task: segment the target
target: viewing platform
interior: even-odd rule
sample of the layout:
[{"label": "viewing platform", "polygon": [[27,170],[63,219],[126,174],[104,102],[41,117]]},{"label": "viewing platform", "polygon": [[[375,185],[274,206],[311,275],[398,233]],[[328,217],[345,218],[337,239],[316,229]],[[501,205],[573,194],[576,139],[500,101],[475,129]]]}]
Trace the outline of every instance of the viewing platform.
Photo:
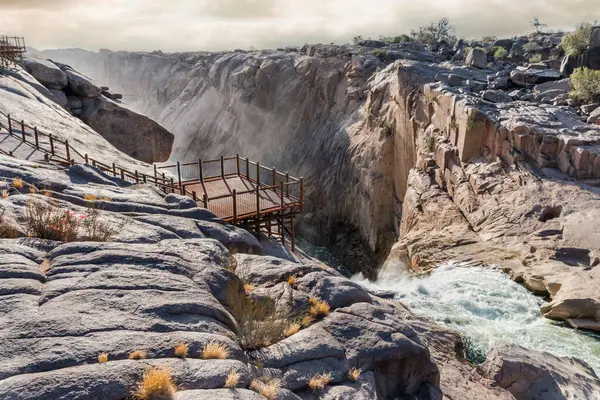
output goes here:
[{"label": "viewing platform", "polygon": [[248,159],[237,156],[210,160],[202,160],[192,163],[180,163],[164,166],[155,166],[155,178],[160,181],[171,179],[170,187],[176,191],[191,197],[201,206],[212,212],[218,217],[232,224],[279,238],[285,245],[285,234],[290,235],[292,251],[295,247],[294,222],[295,216],[303,213],[304,197],[303,179],[293,177],[286,173],[282,173],[273,168],[268,168]]},{"label": "viewing platform", "polygon": [[26,51],[25,41],[23,37],[12,37],[1,35],[0,38],[0,67],[7,68],[12,65],[22,62],[23,55]]}]

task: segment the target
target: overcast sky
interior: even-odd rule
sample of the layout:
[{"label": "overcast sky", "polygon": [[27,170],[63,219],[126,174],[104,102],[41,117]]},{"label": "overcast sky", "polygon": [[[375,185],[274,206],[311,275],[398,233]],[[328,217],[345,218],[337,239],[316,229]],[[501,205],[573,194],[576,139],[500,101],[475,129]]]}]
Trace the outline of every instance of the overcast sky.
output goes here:
[{"label": "overcast sky", "polygon": [[349,42],[354,35],[376,38],[381,34],[386,35],[406,33],[422,24],[447,16],[456,27],[458,36],[470,38],[486,35],[509,36],[529,31],[532,18],[536,15],[551,28],[568,29],[580,22],[600,19],[600,0],[0,0],[0,33],[25,36],[27,44],[39,49],[77,47],[93,50],[108,48],[114,50],[139,50],[148,51],[158,49],[165,51],[220,50],[255,47],[269,48],[308,43]]}]

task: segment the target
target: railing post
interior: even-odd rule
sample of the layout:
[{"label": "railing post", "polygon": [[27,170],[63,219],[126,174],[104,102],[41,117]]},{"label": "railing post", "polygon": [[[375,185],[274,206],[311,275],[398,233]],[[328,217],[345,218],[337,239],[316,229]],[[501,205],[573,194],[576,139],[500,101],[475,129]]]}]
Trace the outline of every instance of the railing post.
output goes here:
[{"label": "railing post", "polygon": [[281,208],[282,211],[284,207],[284,185],[283,181],[280,181],[280,198],[281,204],[280,206]]},{"label": "railing post", "polygon": [[287,172],[286,175],[286,196],[289,197],[289,172]]},{"label": "railing post", "polygon": [[285,248],[285,230],[284,217],[282,216],[280,220],[281,230],[281,236],[282,244]]},{"label": "railing post", "polygon": [[54,144],[53,135],[51,134],[49,134],[49,138],[51,151],[51,154],[54,155]]},{"label": "railing post", "polygon": [[67,161],[71,162],[70,153],[70,148],[68,143],[68,139],[65,139],[65,145]]},{"label": "railing post", "polygon": [[260,187],[257,183],[256,190],[256,201],[257,205],[256,207],[255,226],[255,230],[258,237],[260,230],[260,213],[261,209],[260,204]]},{"label": "railing post", "polygon": [[26,142],[25,129],[25,125],[24,120],[21,120],[21,127],[22,141],[25,142]]},{"label": "railing post", "polygon": [[85,163],[88,164],[89,162],[89,158],[87,152],[84,156]]},{"label": "railing post", "polygon": [[303,191],[304,187],[303,182],[303,177],[301,177],[300,180],[300,197],[301,211],[303,214],[304,199],[304,195]]},{"label": "railing post", "polygon": [[272,170],[272,185],[275,186],[276,184],[276,170],[274,167]]},{"label": "railing post", "polygon": [[[115,162],[112,163],[113,176],[117,177],[115,176],[117,176],[117,171]],[[86,160],[87,162],[87,159]]]},{"label": "railing post", "polygon": [[292,215],[291,218],[291,251],[294,252],[295,250],[295,241],[294,222],[294,215]]},{"label": "railing post", "polygon": [[138,171],[136,169],[134,173],[135,177],[136,183],[139,183]]},{"label": "railing post", "polygon": [[238,177],[240,173],[240,161],[239,154],[236,154],[236,170]]},{"label": "railing post", "polygon": [[198,161],[199,175],[199,179],[201,183],[204,181],[203,174],[203,166],[202,161],[200,158]]},{"label": "railing post", "polygon": [[221,155],[220,160],[221,177],[224,181],[225,178],[224,177],[224,157],[222,156]]},{"label": "railing post", "polygon": [[12,127],[12,120],[10,115],[9,113],[7,117],[8,119],[8,125],[9,135],[12,135],[13,134]]},{"label": "railing post", "polygon": [[155,184],[158,182],[157,179],[157,169],[156,164],[153,164],[153,172],[154,176]]},{"label": "railing post", "polygon": [[192,194],[193,200],[197,202],[198,200],[197,196],[196,191],[192,191]]},{"label": "railing post", "polygon": [[238,221],[237,218],[237,193],[236,189],[233,189],[233,221],[236,226]]},{"label": "railing post", "polygon": [[256,173],[257,179],[256,177],[257,185],[260,186],[260,163],[258,162],[256,163],[257,169]]},{"label": "railing post", "polygon": [[38,132],[37,127],[34,127],[34,130],[35,146],[38,151],[40,149],[39,144],[39,136]]},{"label": "railing post", "polygon": [[245,159],[246,169],[246,177],[249,181],[250,178],[249,173],[249,158],[247,158]]},{"label": "railing post", "polygon": [[178,160],[177,165],[178,183],[180,190],[182,190],[182,185],[181,170],[180,163]]},{"label": "railing post", "polygon": [[147,176],[146,174],[142,174],[143,182],[146,183],[147,183]]},{"label": "railing post", "polygon": [[171,193],[174,193],[175,191],[174,178],[172,178],[170,179],[171,187]]},{"label": "railing post", "polygon": [[206,193],[204,193],[203,196],[203,205],[205,209],[208,209],[208,197]]}]

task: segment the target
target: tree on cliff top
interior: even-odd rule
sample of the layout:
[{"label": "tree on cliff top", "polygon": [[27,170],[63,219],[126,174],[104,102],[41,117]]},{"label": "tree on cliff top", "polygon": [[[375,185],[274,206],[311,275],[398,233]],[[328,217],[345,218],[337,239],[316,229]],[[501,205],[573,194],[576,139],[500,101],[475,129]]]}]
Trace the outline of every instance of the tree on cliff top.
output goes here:
[{"label": "tree on cliff top", "polygon": [[432,44],[444,40],[448,42],[456,42],[456,37],[454,34],[455,29],[453,25],[451,25],[448,18],[443,18],[436,22],[433,22],[427,25],[419,27],[418,30],[412,30],[411,35],[416,41],[425,44]]}]

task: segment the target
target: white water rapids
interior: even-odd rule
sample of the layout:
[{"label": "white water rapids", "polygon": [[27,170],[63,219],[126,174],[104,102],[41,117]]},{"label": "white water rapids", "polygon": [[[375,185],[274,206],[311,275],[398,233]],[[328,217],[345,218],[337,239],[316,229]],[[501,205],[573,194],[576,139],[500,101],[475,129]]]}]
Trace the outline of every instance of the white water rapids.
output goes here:
[{"label": "white water rapids", "polygon": [[457,330],[470,340],[472,345],[486,353],[494,343],[504,342],[513,343],[533,350],[544,351],[560,356],[576,357],[585,361],[593,367],[597,374],[600,374],[600,336],[585,333],[568,328],[544,318],[539,311],[543,300],[533,295],[520,285],[514,282],[500,270],[447,264],[436,269],[425,279],[412,278],[407,275],[383,278],[376,282],[371,282],[358,275],[352,279],[368,288],[378,290],[390,290],[396,293],[395,298],[403,303],[413,312],[438,324]]}]

